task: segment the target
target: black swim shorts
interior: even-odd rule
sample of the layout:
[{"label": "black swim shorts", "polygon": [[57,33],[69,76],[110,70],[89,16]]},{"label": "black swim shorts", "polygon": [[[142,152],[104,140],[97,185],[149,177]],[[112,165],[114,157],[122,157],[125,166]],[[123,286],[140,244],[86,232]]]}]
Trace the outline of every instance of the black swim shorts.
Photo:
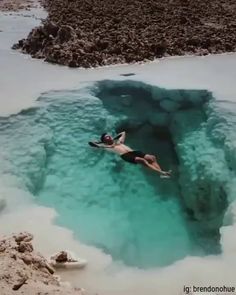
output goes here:
[{"label": "black swim shorts", "polygon": [[136,157],[144,158],[145,157],[145,153],[144,153],[140,151],[131,151],[129,152],[128,152],[124,154],[121,155],[121,158],[126,161],[134,164],[137,164],[135,160]]}]

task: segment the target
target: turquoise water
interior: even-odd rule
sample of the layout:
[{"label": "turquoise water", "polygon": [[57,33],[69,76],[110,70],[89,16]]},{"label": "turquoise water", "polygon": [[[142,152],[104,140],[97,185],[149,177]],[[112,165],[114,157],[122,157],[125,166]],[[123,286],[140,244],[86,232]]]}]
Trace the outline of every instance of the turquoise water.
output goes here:
[{"label": "turquoise water", "polygon": [[[177,115],[173,113],[177,103],[167,104],[168,111],[160,113],[154,124],[155,111],[163,105],[159,100],[152,102],[150,92],[144,92],[141,88],[123,87],[116,87],[109,90],[102,84],[95,87],[76,91],[53,92],[43,95],[39,100],[39,107],[22,112],[18,115],[1,121],[2,130],[8,130],[5,140],[9,145],[17,140],[22,149],[27,151],[19,160],[21,153],[15,146],[11,154],[12,162],[17,168],[15,173],[22,178],[27,189],[34,193],[38,203],[55,208],[59,214],[56,222],[73,230],[76,237],[83,242],[98,247],[115,259],[129,265],[144,268],[168,265],[188,255],[204,255],[219,251],[218,238],[218,228],[207,232],[204,227],[205,217],[209,219],[209,212],[201,211],[204,216],[201,221],[185,200],[179,174],[183,167],[185,156],[180,157],[181,143],[185,141],[187,147],[193,137],[200,141],[205,135],[206,115],[201,98],[183,102]],[[105,131],[114,134],[124,128],[127,132],[127,144],[134,148],[157,155],[159,162],[164,169],[173,169],[172,179],[161,179],[156,173],[139,166],[128,164],[114,154],[89,147],[88,141],[95,140]],[[217,215],[223,213],[226,206],[222,196]],[[190,93],[196,98],[208,96],[200,91]],[[173,124],[181,130],[173,135]],[[179,103],[180,99],[177,92],[171,92]],[[193,198],[189,190],[189,199]],[[188,94],[184,91],[183,97]],[[181,120],[176,119],[181,115]]]},{"label": "turquoise water", "polygon": [[[178,199],[180,196],[174,180],[161,180],[157,174],[124,162],[118,157],[112,154],[107,154],[103,151],[91,149],[87,144],[89,140],[96,139],[103,130],[114,130],[114,124],[117,119],[110,116],[108,111],[104,110],[100,101],[94,99],[92,103],[82,102],[64,103],[59,106],[51,105],[48,113],[49,117],[41,118],[41,122],[45,120],[53,130],[55,149],[48,162],[46,179],[43,188],[39,194],[40,202],[55,207],[60,214],[58,222],[73,229],[78,237],[83,241],[101,248],[106,252],[130,265],[146,266],[163,265],[186,255],[191,250],[191,242],[181,212],[182,210]],[[167,157],[167,153],[172,156],[170,148],[164,141],[160,146],[158,141],[149,143],[156,151],[163,159],[163,165],[174,165],[174,159]],[[134,137],[140,138],[139,134],[130,136],[128,135],[127,144],[131,144]],[[179,246],[178,251],[172,252],[172,243]],[[141,148],[141,142],[135,146]],[[168,252],[168,256],[164,254]]]}]

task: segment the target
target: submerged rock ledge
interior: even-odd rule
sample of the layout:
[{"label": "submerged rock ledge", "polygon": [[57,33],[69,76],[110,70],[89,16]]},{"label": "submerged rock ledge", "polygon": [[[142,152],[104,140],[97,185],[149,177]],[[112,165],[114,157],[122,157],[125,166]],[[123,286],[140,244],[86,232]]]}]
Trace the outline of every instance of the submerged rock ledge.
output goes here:
[{"label": "submerged rock ledge", "polygon": [[18,289],[20,294],[30,295],[35,294],[56,294],[67,295],[71,294],[76,295],[81,295],[83,294],[82,290],[73,288],[69,285],[60,283],[59,279],[53,275],[54,271],[45,258],[40,254],[34,251],[32,243],[33,236],[28,233],[22,233],[6,238],[2,238],[0,241],[0,291],[1,295],[15,294]]},{"label": "submerged rock ledge", "polygon": [[216,53],[231,52],[236,50],[235,20],[236,4],[234,0],[216,0],[212,1],[198,0],[194,1],[188,0],[178,0],[174,1],[168,0],[150,0],[146,1],[136,0],[124,0],[118,1],[108,0],[104,1],[82,0],[72,0],[68,1],[58,0],[44,0],[43,3],[49,14],[47,18],[42,25],[32,30],[27,39],[20,40],[13,48],[20,49],[36,58],[42,58],[49,62],[76,67],[91,67],[111,64],[139,62],[165,56],[190,54],[201,55],[206,55],[210,53]]}]

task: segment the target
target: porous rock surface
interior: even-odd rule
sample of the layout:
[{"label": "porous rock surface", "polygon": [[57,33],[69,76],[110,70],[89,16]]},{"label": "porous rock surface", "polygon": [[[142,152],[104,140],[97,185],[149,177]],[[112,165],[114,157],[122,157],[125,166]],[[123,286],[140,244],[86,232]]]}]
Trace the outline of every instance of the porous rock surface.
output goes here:
[{"label": "porous rock surface", "polygon": [[33,7],[37,7],[36,2],[35,0],[1,0],[0,3],[0,11],[6,12],[13,11],[25,10],[29,10]]},{"label": "porous rock surface", "polygon": [[5,295],[16,294],[17,290],[17,294],[32,295],[57,294],[66,295],[72,294],[75,295],[82,295],[82,291],[78,289],[74,289],[69,285],[61,284],[59,280],[54,274],[54,269],[50,266],[45,258],[41,254],[34,251],[32,243],[33,236],[30,234],[25,232],[6,238],[2,238],[0,241],[0,294]]},{"label": "porous rock surface", "polygon": [[14,45],[15,50],[21,48],[23,52],[31,54],[34,58],[42,58],[49,62],[76,67],[91,67],[112,64],[138,62],[164,56],[189,54],[202,55],[214,53],[232,52],[236,50],[236,36],[235,32],[236,26],[236,4],[235,0],[134,0],[122,0],[118,1],[110,0],[71,0],[67,1],[61,0],[44,0],[44,5],[48,11],[49,15],[42,25],[32,30],[27,38]]}]

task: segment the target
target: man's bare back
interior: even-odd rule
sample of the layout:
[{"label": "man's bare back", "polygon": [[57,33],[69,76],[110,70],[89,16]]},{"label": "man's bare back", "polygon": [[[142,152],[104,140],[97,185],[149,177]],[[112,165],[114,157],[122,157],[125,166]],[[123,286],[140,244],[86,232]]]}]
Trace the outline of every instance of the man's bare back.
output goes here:
[{"label": "man's bare back", "polygon": [[146,154],[140,151],[134,150],[124,144],[126,136],[126,133],[123,131],[114,138],[111,136],[105,133],[101,136],[101,142],[88,142],[91,146],[99,148],[103,148],[107,150],[115,153],[119,155],[124,160],[130,163],[135,164],[141,164],[155,171],[156,171],[163,176],[167,177],[170,176],[171,171],[163,171],[157,162],[156,157],[153,155]]}]

